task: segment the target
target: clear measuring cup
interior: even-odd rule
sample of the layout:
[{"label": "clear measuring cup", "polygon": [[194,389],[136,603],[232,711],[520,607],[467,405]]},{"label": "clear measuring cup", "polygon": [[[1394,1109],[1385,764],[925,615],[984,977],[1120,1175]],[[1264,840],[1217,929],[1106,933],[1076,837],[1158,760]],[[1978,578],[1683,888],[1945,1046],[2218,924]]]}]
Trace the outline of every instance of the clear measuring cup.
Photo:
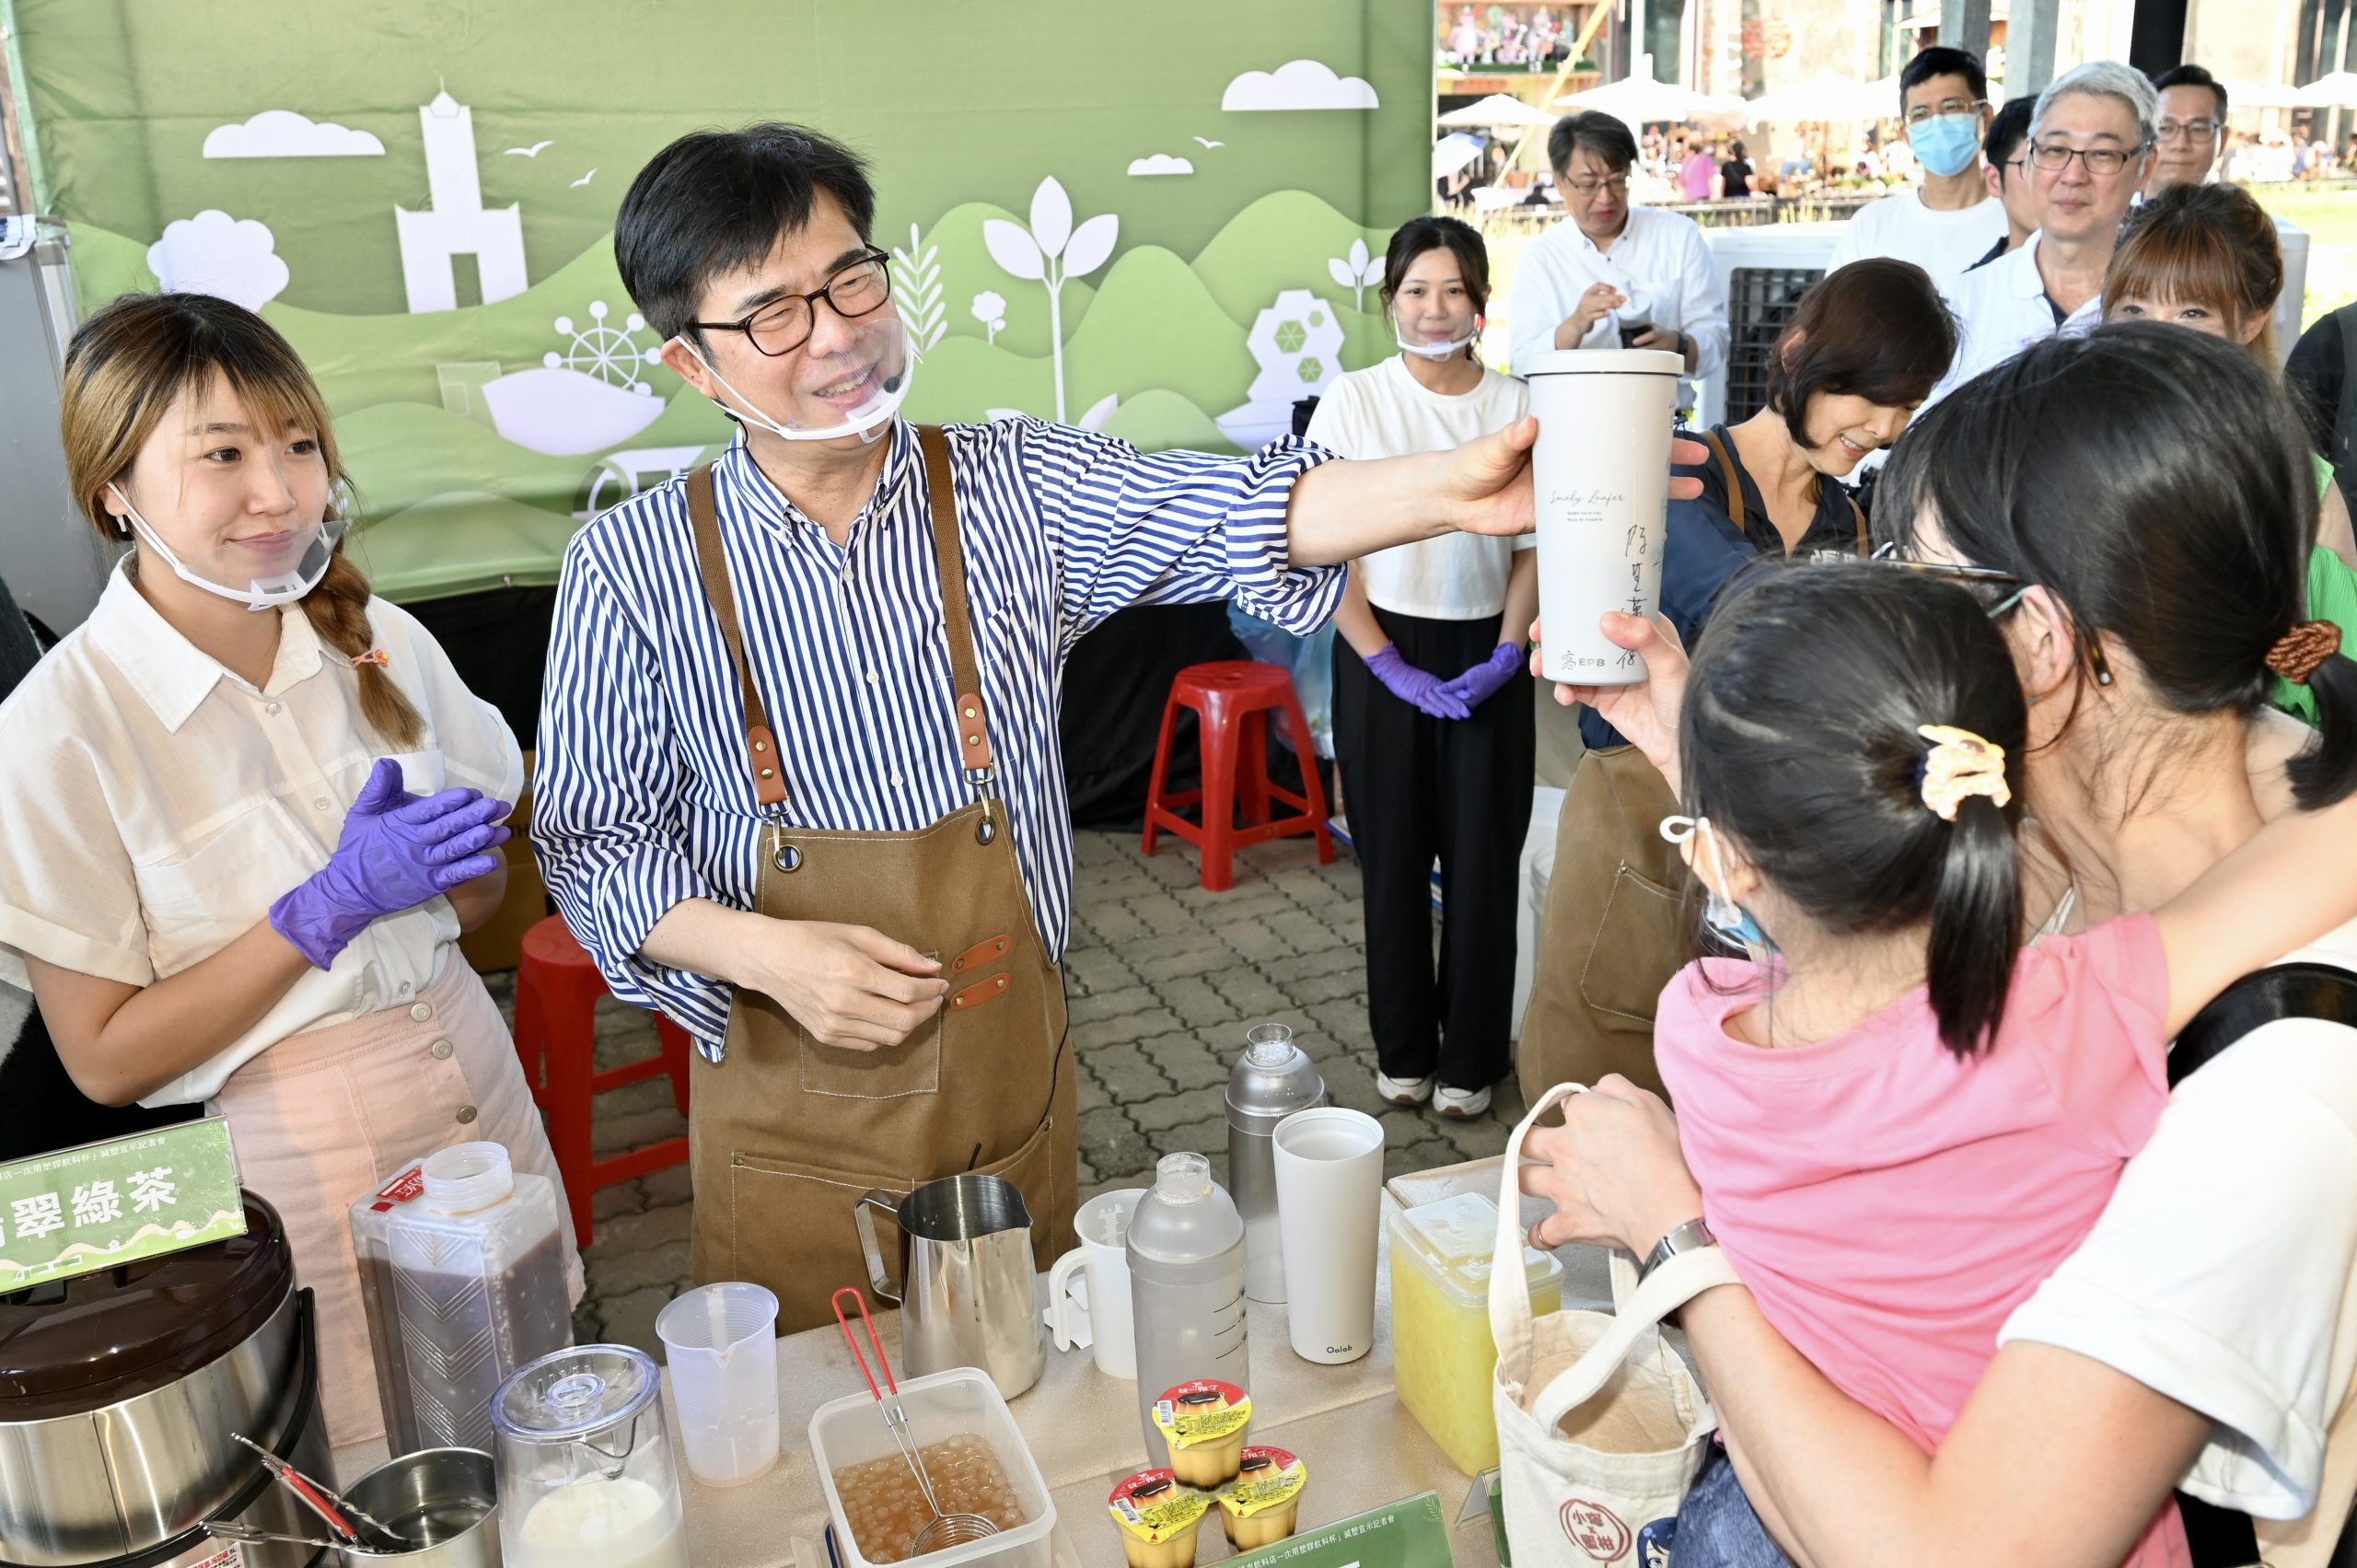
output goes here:
[{"label": "clear measuring cup", "polygon": [[666,1435],[657,1368],[650,1357],[631,1346],[592,1345],[555,1352],[519,1369],[500,1387],[491,1404],[496,1435],[501,1545],[507,1568],[688,1568],[681,1497]]},{"label": "clear measuring cup", "polygon": [[710,1485],[731,1486],[758,1478],[773,1467],[781,1449],[775,1326],[779,1305],[772,1292],[755,1283],[715,1283],[681,1294],[659,1312],[655,1327],[666,1348],[686,1466],[694,1478]]}]

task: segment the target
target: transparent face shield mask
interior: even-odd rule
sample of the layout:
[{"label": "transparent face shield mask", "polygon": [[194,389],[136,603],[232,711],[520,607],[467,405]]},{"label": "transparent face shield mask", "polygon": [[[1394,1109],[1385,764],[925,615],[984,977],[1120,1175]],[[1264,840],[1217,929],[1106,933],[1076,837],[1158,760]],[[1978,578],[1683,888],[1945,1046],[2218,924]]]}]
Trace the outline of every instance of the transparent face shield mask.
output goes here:
[{"label": "transparent face shield mask", "polygon": [[340,485],[331,495],[327,517],[282,531],[225,540],[184,556],[171,550],[118,485],[110,482],[108,488],[125,508],[124,521],[146,551],[164,563],[180,579],[200,589],[244,604],[256,612],[299,601],[325,576],[338,544],[349,529],[351,510]]},{"label": "transparent face shield mask", "polygon": [[726,378],[686,333],[674,339],[702,366],[727,396],[712,400],[738,421],[790,441],[827,441],[855,436],[870,443],[881,437],[907,396],[914,358],[904,324],[896,313],[880,312],[827,325],[836,330],[826,334],[839,348],[824,357],[812,354],[807,342],[777,359],[792,365],[794,393],[784,420],[755,404]]},{"label": "transparent face shield mask", "polygon": [[1477,342],[1484,325],[1484,317],[1476,313],[1470,333],[1459,339],[1436,341],[1411,336],[1396,311],[1392,312],[1397,345],[1404,353],[1436,361],[1446,360],[1468,350]]}]

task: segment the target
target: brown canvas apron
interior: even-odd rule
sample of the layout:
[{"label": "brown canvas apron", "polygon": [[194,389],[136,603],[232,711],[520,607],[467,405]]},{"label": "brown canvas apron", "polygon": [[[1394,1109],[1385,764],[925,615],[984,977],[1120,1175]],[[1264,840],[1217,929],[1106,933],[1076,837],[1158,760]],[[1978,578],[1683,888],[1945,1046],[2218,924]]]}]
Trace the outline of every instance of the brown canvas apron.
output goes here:
[{"label": "brown canvas apron", "polygon": [[919,426],[949,652],[962,761],[977,800],[913,833],[795,828],[784,820],[790,798],[764,706],[750,673],[717,521],[710,467],[691,474],[687,490],[701,575],[742,691],[748,764],[765,819],[756,911],[766,917],[868,925],[940,960],[950,989],[938,1013],[896,1046],[870,1051],[818,1045],[773,998],[738,989],[720,1063],[695,1055],[691,1118],[694,1280],[758,1282],[779,1296],[781,1333],[827,1323],[832,1291],[866,1281],[852,1212],[868,1190],[908,1191],[925,1180],[970,1170],[1002,1176],[1021,1189],[1032,1217],[1035,1255],[1043,1269],[1069,1241],[1077,1189],[1076,1097],[1061,974],[1048,959],[1028,904],[1004,804],[996,796],[946,440],[937,427]]}]

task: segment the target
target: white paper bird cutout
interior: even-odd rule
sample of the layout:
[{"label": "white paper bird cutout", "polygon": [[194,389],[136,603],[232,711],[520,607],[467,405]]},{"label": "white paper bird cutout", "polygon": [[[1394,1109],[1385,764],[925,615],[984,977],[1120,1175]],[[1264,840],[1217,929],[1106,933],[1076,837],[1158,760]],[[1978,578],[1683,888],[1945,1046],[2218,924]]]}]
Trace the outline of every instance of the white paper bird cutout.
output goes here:
[{"label": "white paper bird cutout", "polygon": [[1207,139],[1199,135],[1191,138],[1207,149],[1218,148],[1225,145],[1225,142]]},{"label": "white paper bird cutout", "polygon": [[594,167],[590,171],[579,179],[571,182],[571,188],[578,188],[587,185],[598,171]]},{"label": "white paper bird cutout", "polygon": [[528,147],[513,147],[505,149],[505,156],[520,156],[528,157],[536,157],[540,152],[552,144],[552,140],[543,140]]}]

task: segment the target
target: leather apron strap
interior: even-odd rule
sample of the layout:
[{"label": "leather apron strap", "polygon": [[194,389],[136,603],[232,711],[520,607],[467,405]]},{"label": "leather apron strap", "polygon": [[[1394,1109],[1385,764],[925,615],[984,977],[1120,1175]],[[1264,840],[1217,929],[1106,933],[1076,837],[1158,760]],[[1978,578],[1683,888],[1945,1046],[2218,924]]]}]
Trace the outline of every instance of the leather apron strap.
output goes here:
[{"label": "leather apron strap", "polygon": [[772,731],[749,664],[717,517],[712,464],[693,470],[686,484],[689,511],[702,585],[716,617],[720,633],[735,670],[741,692],[746,755],[758,802],[764,808],[786,805],[788,795]]},{"label": "leather apron strap", "polygon": [[[946,434],[938,425],[914,426],[923,459],[949,656],[955,687],[955,713],[960,741],[960,767],[970,774],[989,774],[994,765],[971,621],[954,485]],[[718,519],[712,464],[691,471],[686,486],[689,512],[702,586],[712,607],[741,691],[747,762],[759,803],[765,808],[787,804],[789,796],[773,733],[750,668]]]}]

